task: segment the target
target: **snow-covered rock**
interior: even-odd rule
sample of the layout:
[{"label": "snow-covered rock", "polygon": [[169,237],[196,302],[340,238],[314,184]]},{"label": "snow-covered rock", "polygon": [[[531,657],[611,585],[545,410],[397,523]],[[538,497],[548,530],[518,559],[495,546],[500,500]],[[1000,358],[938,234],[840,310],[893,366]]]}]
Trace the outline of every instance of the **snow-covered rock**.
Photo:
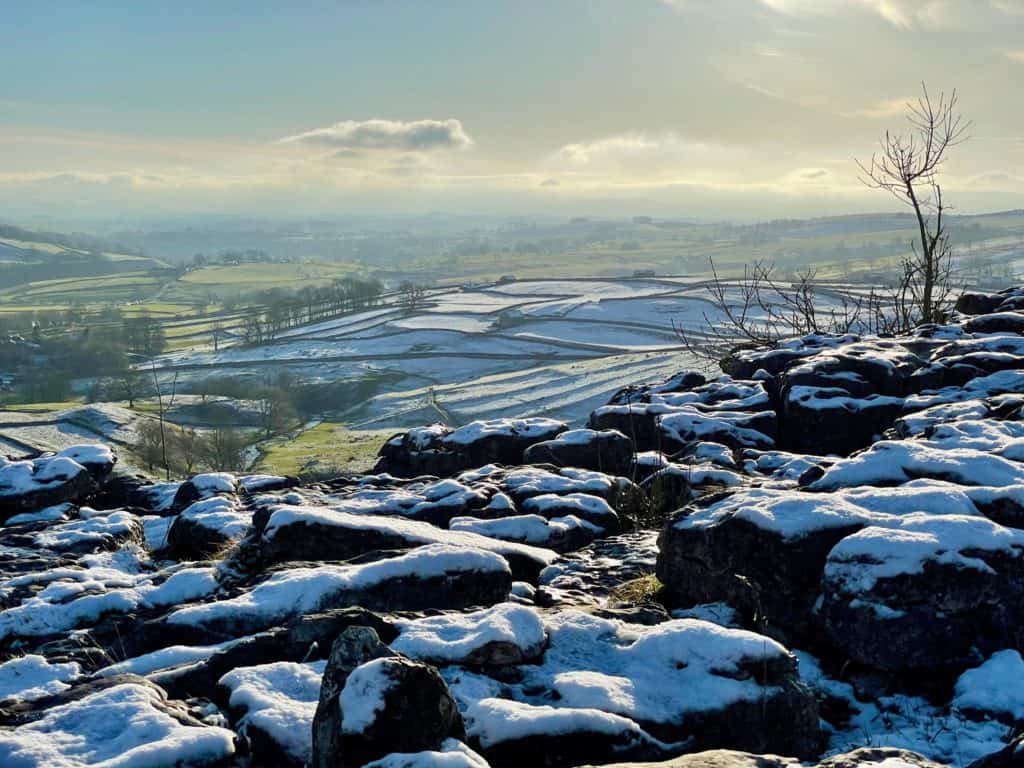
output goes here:
[{"label": "snow-covered rock", "polygon": [[167,700],[155,686],[144,685],[140,682],[113,686],[47,710],[37,719],[9,730],[0,730],[0,764],[13,768],[52,768],[56,766],[71,768],[106,765],[158,768],[180,765],[211,766],[234,755],[234,733],[226,728],[205,725],[189,715],[183,706]]}]

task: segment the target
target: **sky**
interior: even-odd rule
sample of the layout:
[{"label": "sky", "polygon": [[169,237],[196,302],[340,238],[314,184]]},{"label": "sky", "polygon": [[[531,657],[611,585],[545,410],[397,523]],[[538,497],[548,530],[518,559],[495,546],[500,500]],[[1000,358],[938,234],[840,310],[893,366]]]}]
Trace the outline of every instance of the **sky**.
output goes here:
[{"label": "sky", "polygon": [[345,0],[293,2],[90,1],[5,3],[0,66],[0,210],[10,216],[42,215],[124,217],[207,213],[298,216],[362,213],[402,213],[655,215],[699,219],[798,217],[893,209],[896,204],[859,183],[854,158],[868,159],[886,130],[905,130],[905,106],[926,81],[932,93],[957,89],[963,112],[973,123],[970,141],[954,150],[944,171],[944,196],[964,213],[1024,207],[1024,0]]}]

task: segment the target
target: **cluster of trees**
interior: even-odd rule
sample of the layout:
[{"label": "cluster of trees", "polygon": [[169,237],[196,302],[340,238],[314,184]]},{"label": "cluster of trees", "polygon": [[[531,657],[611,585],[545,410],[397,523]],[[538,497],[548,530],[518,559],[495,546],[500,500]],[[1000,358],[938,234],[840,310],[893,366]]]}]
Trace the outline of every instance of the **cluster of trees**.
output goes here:
[{"label": "cluster of trees", "polygon": [[330,319],[376,306],[383,291],[383,285],[379,280],[344,277],[324,286],[308,286],[294,292],[278,290],[266,292],[255,297],[260,306],[249,313],[242,326],[243,341],[249,344],[259,344],[273,340],[281,331],[303,324]]},{"label": "cluster of trees", "polygon": [[135,447],[141,461],[151,473],[161,469],[167,476],[186,476],[201,471],[215,471],[238,472],[244,470],[247,448],[251,440],[246,431],[226,424],[203,430],[175,425],[158,419],[143,421],[138,430],[139,437]]},{"label": "cluster of trees", "polygon": [[[160,382],[156,371],[151,371],[149,377],[134,371],[129,380],[156,399],[157,417],[141,423],[136,448],[139,457],[151,472],[160,469],[166,476],[191,474],[198,470],[239,472],[245,468],[248,448],[257,441],[293,430],[300,422],[294,394],[301,389],[290,374],[284,373],[275,378],[268,377],[256,384],[229,378],[210,379],[193,385],[193,393],[201,396],[204,402],[212,395],[231,397],[231,401],[210,402],[208,408],[193,409],[192,418],[201,422],[201,426],[172,423],[168,415],[174,406],[178,388],[176,376],[170,383]],[[256,419],[246,420],[242,411],[251,407]]]},{"label": "cluster of trees", "polygon": [[192,264],[196,269],[211,265],[218,264],[265,263],[271,263],[276,260],[266,251],[261,249],[250,248],[248,249],[227,249],[213,256],[200,253],[193,254]]},{"label": "cluster of trees", "polygon": [[146,314],[124,318],[122,324],[120,340],[126,351],[150,358],[160,354],[166,347],[166,339],[162,324],[158,319]]}]

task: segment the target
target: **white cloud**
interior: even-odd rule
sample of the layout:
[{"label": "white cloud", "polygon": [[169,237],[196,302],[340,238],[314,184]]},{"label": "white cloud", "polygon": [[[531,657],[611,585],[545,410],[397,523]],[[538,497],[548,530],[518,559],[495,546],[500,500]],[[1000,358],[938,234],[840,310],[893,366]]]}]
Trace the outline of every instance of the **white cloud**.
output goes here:
[{"label": "white cloud", "polygon": [[684,169],[719,167],[728,159],[734,159],[740,150],[709,143],[691,140],[671,132],[658,133],[630,132],[591,140],[565,144],[552,155],[552,162],[568,170],[581,172],[610,171],[656,175]]},{"label": "white cloud", "polygon": [[422,151],[462,149],[472,145],[473,141],[465,131],[461,122],[456,119],[439,120],[395,121],[379,119],[362,121],[342,121],[327,127],[315,129],[281,139],[281,143],[293,143],[351,152],[366,150]]},{"label": "white cloud", "polygon": [[[849,11],[864,11],[877,15],[896,27],[907,28],[918,26],[929,27],[948,27],[953,26],[985,9],[986,3],[982,0],[751,0],[779,13],[791,16],[830,16]],[[1009,14],[1024,14],[1024,0],[989,0],[988,7],[996,11]],[[660,0],[665,4],[680,8],[693,7],[698,0]]]}]

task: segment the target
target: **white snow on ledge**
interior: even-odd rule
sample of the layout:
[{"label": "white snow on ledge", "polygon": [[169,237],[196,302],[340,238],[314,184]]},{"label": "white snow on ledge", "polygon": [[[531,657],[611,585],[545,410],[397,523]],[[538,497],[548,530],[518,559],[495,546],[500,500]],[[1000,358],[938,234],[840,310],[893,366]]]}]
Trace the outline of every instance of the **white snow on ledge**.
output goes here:
[{"label": "white snow on ledge", "polygon": [[489,764],[485,759],[462,743],[453,739],[447,739],[442,743],[440,751],[431,751],[415,753],[394,753],[376,761],[367,764],[364,768],[489,768]]},{"label": "white snow on ledge", "polygon": [[78,663],[49,663],[45,657],[37,655],[27,655],[23,657],[12,659],[0,665],[0,700],[11,699],[24,702],[63,692],[69,688],[68,682],[81,676],[81,669]]},{"label": "white snow on ledge", "polygon": [[385,657],[372,660],[357,667],[348,677],[339,697],[339,704],[342,714],[341,731],[348,734],[360,734],[373,724],[378,714],[384,710],[386,693],[393,687],[396,681],[389,675],[388,670],[395,662],[395,657]]},{"label": "white snow on ledge", "polygon": [[201,626],[216,622],[272,624],[301,614],[317,612],[331,597],[370,588],[388,580],[406,577],[429,578],[457,573],[496,572],[510,573],[507,563],[501,556],[484,550],[446,545],[434,544],[417,548],[394,558],[361,565],[296,568],[276,573],[250,591],[235,598],[179,609],[168,616],[167,621],[172,624]]},{"label": "white snow on ledge", "polygon": [[928,561],[991,573],[992,569],[983,559],[963,553],[1000,552],[1019,558],[1024,551],[1024,531],[1003,527],[981,516],[937,515],[914,513],[893,520],[885,527],[869,527],[845,538],[832,549],[825,566],[824,581],[830,589],[836,589],[846,594],[858,594],[870,591],[879,580],[922,573]]},{"label": "white snow on ledge", "polygon": [[453,613],[398,623],[400,635],[390,646],[396,652],[432,663],[457,663],[475,651],[491,643],[506,643],[522,649],[542,648],[546,640],[546,634],[541,619],[534,610],[517,604],[505,603],[472,613]]},{"label": "white snow on ledge", "polygon": [[442,443],[456,445],[468,445],[485,438],[495,436],[537,438],[553,435],[566,427],[565,423],[552,419],[535,417],[516,419],[499,419],[483,421],[473,421],[443,437]]},{"label": "white snow on ledge", "polygon": [[252,726],[264,732],[287,753],[305,764],[312,759],[312,726],[318,702],[322,676],[327,661],[318,661],[309,663],[278,662],[255,666],[237,668],[222,677],[217,684],[231,690],[229,701],[231,707],[245,709],[245,714],[240,723],[242,731]]},{"label": "white snow on ledge", "polygon": [[0,764],[8,768],[73,768],[89,766],[116,768],[148,768],[152,766],[201,765],[227,758],[234,754],[234,732],[218,727],[185,726],[164,711],[160,694],[150,687],[133,684],[123,684],[92,694],[81,699],[49,710],[38,720],[10,730],[0,731]]},{"label": "white snow on ledge", "polygon": [[952,706],[960,710],[973,710],[995,716],[1004,716],[1016,721],[1024,721],[1024,661],[1018,651],[1004,650],[993,654],[989,659],[979,666],[963,673],[957,681]]}]

